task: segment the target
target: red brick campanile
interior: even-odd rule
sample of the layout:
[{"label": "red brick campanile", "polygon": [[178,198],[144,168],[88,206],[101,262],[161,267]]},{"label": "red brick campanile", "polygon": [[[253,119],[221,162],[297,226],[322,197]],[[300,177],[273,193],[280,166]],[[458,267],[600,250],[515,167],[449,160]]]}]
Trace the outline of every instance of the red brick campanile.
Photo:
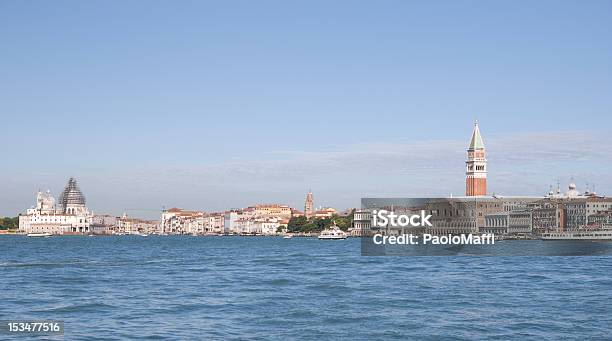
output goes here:
[{"label": "red brick campanile", "polygon": [[486,188],[487,184],[486,179],[487,171],[486,164],[487,162],[485,149],[481,134],[480,133],[479,127],[477,122],[475,122],[470,144],[467,151],[466,172],[466,196],[483,196],[487,193]]}]

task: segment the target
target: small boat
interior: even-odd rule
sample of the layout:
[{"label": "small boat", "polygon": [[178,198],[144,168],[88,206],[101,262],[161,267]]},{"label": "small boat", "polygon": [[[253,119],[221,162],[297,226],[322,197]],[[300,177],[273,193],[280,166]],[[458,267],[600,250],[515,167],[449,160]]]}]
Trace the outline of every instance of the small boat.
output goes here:
[{"label": "small boat", "polygon": [[140,234],[140,236],[144,237],[148,237],[150,235],[146,234]]},{"label": "small boat", "polygon": [[318,239],[323,240],[342,240],[347,238],[348,237],[347,233],[341,230],[334,222],[332,226],[331,225],[328,229],[324,229],[318,237]]},{"label": "small boat", "polygon": [[29,233],[25,236],[32,237],[50,237],[53,235],[50,233]]},{"label": "small boat", "polygon": [[291,234],[287,234],[282,237],[285,239],[290,239],[294,236]]}]

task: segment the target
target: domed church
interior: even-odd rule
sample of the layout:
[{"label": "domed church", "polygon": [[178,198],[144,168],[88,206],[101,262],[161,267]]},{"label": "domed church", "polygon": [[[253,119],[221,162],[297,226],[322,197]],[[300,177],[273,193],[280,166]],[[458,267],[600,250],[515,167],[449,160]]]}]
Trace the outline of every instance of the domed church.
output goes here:
[{"label": "domed church", "polygon": [[79,188],[76,179],[71,177],[62,193],[61,193],[57,204],[50,191],[42,192],[38,192],[36,202],[36,206],[27,210],[25,215],[19,215],[19,227],[22,232],[27,233],[75,234],[89,233],[93,215],[94,214],[87,209],[85,197]]}]

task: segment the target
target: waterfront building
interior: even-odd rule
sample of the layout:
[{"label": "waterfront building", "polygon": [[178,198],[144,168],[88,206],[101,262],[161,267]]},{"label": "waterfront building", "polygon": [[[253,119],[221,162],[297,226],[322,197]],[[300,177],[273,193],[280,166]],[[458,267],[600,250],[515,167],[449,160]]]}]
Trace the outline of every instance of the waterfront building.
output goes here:
[{"label": "waterfront building", "polygon": [[609,207],[612,207],[612,203],[608,203],[609,199],[597,196],[596,193],[588,190],[582,193],[577,189],[575,184],[572,181],[568,186],[568,191],[562,192],[558,184],[556,191],[551,190],[543,199],[530,205],[532,216],[533,232],[536,234],[551,232],[561,232],[567,229],[577,229],[583,227],[588,224],[587,219],[589,215],[604,211]]},{"label": "waterfront building", "polygon": [[314,213],[314,206],[313,193],[309,190],[306,197],[304,208],[304,215],[308,218],[312,217]]},{"label": "waterfront building", "polygon": [[[551,190],[542,201],[533,209],[534,219],[533,223],[535,231],[547,232],[554,231],[562,232],[566,230],[574,230],[584,228],[589,225],[589,217],[612,209],[612,198],[607,198],[599,196],[593,191],[587,189],[583,192],[579,191],[573,180],[568,186],[567,191],[562,192],[558,183],[556,191]],[[554,222],[550,220],[553,216],[554,209]]]},{"label": "waterfront building", "polygon": [[222,213],[212,213],[206,216],[207,221],[204,232],[206,234],[223,234],[224,232],[224,214]]},{"label": "waterfront building", "polygon": [[160,221],[139,219],[135,218],[131,218],[126,215],[122,217],[117,219],[117,227],[116,232],[123,234],[150,234],[158,232],[160,223]]},{"label": "waterfront building", "polygon": [[532,234],[532,216],[531,211],[527,210],[518,210],[509,212],[508,227],[507,235],[513,235],[526,236]]},{"label": "waterfront building", "polygon": [[514,210],[506,212],[487,214],[485,217],[485,229],[480,229],[480,233],[493,233],[514,236],[527,236],[532,234],[532,211],[525,209],[522,210]]},{"label": "waterfront building", "polygon": [[254,221],[253,219],[245,217],[242,217],[238,218],[234,221],[233,226],[230,233],[235,234],[243,235],[256,234],[261,232],[255,230]]},{"label": "waterfront building", "polygon": [[532,215],[532,230],[534,234],[539,235],[562,229],[565,224],[565,210],[560,200],[554,200],[550,198],[545,198],[529,205]]},{"label": "waterfront building", "polygon": [[480,233],[492,233],[496,235],[505,235],[508,231],[508,218],[509,212],[498,212],[496,213],[490,213],[485,216],[485,223],[484,227],[478,229]]},{"label": "waterfront building", "polygon": [[239,212],[229,212],[226,215],[226,222],[228,222],[227,232],[231,234],[250,235],[276,235],[278,228],[282,225],[286,226],[288,222],[288,219],[283,219],[275,217],[257,217],[249,215],[240,214]]},{"label": "waterfront building", "polygon": [[190,218],[185,220],[184,225],[184,233],[192,235],[199,235],[204,234],[205,229],[208,221],[203,213]]},{"label": "waterfront building", "polygon": [[92,223],[94,224],[111,227],[116,227],[117,225],[117,220],[120,218],[115,216],[104,214],[106,215],[94,215],[92,218]]},{"label": "waterfront building", "polygon": [[284,224],[286,227],[288,220],[282,220],[278,218],[260,218],[244,217],[236,220],[234,227],[234,233],[244,235],[276,235],[279,227],[281,226],[281,222],[285,222]]},{"label": "waterfront building", "polygon": [[256,234],[275,234],[278,227],[284,224],[285,226],[295,211],[287,205],[275,204],[260,204],[241,209],[234,209],[224,213],[223,234],[245,234],[249,235]]},{"label": "waterfront building", "polygon": [[477,121],[474,125],[473,132],[467,152],[466,171],[466,189],[465,196],[484,196],[487,192],[487,167],[486,152],[482,137],[479,128]]},{"label": "waterfront building", "polygon": [[564,205],[565,209],[565,229],[570,230],[574,230],[588,227],[590,219],[593,222],[597,221],[597,218],[589,218],[592,216],[596,216],[602,214],[612,209],[612,198],[608,198],[592,196],[590,197],[576,197],[578,198],[565,199]]},{"label": "waterfront building", "polygon": [[353,214],[353,226],[351,230],[350,229],[350,234],[354,236],[361,236],[366,235],[369,233],[371,225],[371,212],[368,210],[355,210]]},{"label": "waterfront building", "polygon": [[24,233],[78,234],[91,232],[90,227],[94,214],[87,209],[85,198],[78,186],[76,179],[70,178],[56,205],[55,198],[52,196],[50,191],[42,192],[38,192],[36,199],[36,206],[27,210],[25,215],[19,215],[19,229]]},{"label": "waterfront building", "polygon": [[267,219],[259,219],[255,222],[257,230],[259,230],[261,234],[266,235],[276,235],[279,227],[281,226],[281,220],[276,218]]},{"label": "waterfront building", "polygon": [[108,215],[94,215],[92,218],[92,222],[90,225],[90,229],[93,234],[110,234],[117,230],[117,221],[119,217]]},{"label": "waterfront building", "polygon": [[587,218],[587,225],[589,228],[593,228],[612,227],[612,211],[602,211],[592,214],[590,214]]},{"label": "waterfront building", "polygon": [[231,210],[224,213],[224,229],[223,233],[226,234],[232,234],[236,233],[237,229],[237,221],[239,220],[240,216],[239,217],[240,213],[238,210]]},{"label": "waterfront building", "polygon": [[573,230],[578,229],[585,226],[587,221],[586,206],[586,198],[573,198],[569,199],[565,199],[563,202],[565,210],[565,218],[566,222],[564,228],[566,229]]},{"label": "waterfront building", "polygon": [[586,200],[586,212],[587,216],[598,214],[600,213],[612,211],[612,198],[609,198],[592,196]]},{"label": "waterfront building", "polygon": [[178,208],[171,208],[162,212],[161,222],[159,225],[160,234],[196,234],[203,229],[204,219],[205,213],[203,212],[185,210]]}]

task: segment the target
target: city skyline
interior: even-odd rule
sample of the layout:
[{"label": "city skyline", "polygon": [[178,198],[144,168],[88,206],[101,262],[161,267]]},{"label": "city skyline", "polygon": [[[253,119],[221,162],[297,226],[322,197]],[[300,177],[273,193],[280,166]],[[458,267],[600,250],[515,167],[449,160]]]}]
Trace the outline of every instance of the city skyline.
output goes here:
[{"label": "city skyline", "polygon": [[[595,140],[601,141],[605,138],[584,134],[573,135],[563,134],[546,134],[546,144],[537,144],[542,136],[519,135],[507,138],[487,138],[487,149],[492,151],[487,157],[494,162],[493,172],[489,174],[492,186],[487,194],[544,196],[552,186],[560,185],[563,191],[570,182],[576,183],[580,191],[584,191],[587,186],[601,194],[609,193],[605,181],[611,179],[605,173],[612,161],[610,148],[590,149]],[[359,200],[363,197],[400,197],[410,195],[421,197],[434,196],[462,196],[464,189],[465,170],[462,166],[469,140],[469,134],[463,142],[442,140],[399,146],[378,146],[372,149],[363,146],[349,153],[325,154],[330,161],[326,164],[349,164],[362,171],[353,173],[362,177],[370,177],[376,172],[394,177],[391,182],[386,175],[379,190],[370,187],[369,193],[359,187],[351,188],[356,196],[349,198],[344,205],[326,199],[326,196],[334,194],[333,190],[322,189],[320,195],[315,191],[315,207],[334,207],[340,210],[359,207]],[[141,182],[137,192],[141,199],[134,198],[101,200],[100,196],[105,197],[111,194],[105,184],[105,178],[101,176],[85,182],[85,192],[96,214],[128,215],[146,218],[156,218],[163,208],[178,207],[187,209],[214,212],[246,207],[260,203],[282,203],[301,210],[304,204],[303,199],[307,191],[293,187],[296,191],[285,197],[263,190],[259,192],[254,191],[249,195],[240,195],[239,188],[227,186],[236,191],[237,198],[223,202],[216,201],[214,196],[202,196],[199,201],[205,203],[198,206],[191,206],[181,199],[163,202],[157,205],[149,203],[157,198],[143,197],[148,187],[160,184],[145,181]],[[183,187],[178,183],[162,184],[176,188],[176,193],[193,193],[197,187],[197,179],[201,174],[192,174],[193,182],[187,181],[183,172],[181,179]],[[318,172],[310,176],[342,178],[347,175],[335,166],[324,172]],[[302,166],[312,163],[313,157],[290,162],[291,168],[281,170],[281,173],[294,168],[296,164]],[[21,192],[26,198],[26,206],[22,205],[18,213],[23,213],[24,208],[32,206],[32,193]],[[281,160],[276,164],[268,165],[268,170],[259,172],[264,175],[277,166],[288,167],[286,161]],[[53,195],[59,195],[60,191],[51,187],[40,186],[34,191],[51,189]],[[439,176],[438,182],[422,183],[422,179],[433,176]],[[578,172],[586,164],[597,165],[587,173]],[[393,162],[404,165],[397,168],[379,166]],[[408,178],[413,180],[401,185],[396,179]],[[549,175],[556,172],[565,172],[567,176],[557,177]],[[248,173],[228,175],[249,179]],[[421,158],[414,158],[414,151],[421,151]],[[281,180],[276,173],[273,177],[275,182]],[[516,161],[524,167],[516,168]],[[311,165],[305,172],[316,168]],[[577,172],[568,174],[569,169]],[[314,157],[321,160],[321,154]],[[60,188],[66,183],[64,178]],[[410,159],[418,161],[411,164]]]},{"label": "city skyline", "polygon": [[350,340],[541,339],[609,340],[611,332],[612,175],[612,0],[495,0],[360,1],[208,0],[96,0],[0,1],[0,237],[2,284],[0,338],[213,340],[240,339]]}]

